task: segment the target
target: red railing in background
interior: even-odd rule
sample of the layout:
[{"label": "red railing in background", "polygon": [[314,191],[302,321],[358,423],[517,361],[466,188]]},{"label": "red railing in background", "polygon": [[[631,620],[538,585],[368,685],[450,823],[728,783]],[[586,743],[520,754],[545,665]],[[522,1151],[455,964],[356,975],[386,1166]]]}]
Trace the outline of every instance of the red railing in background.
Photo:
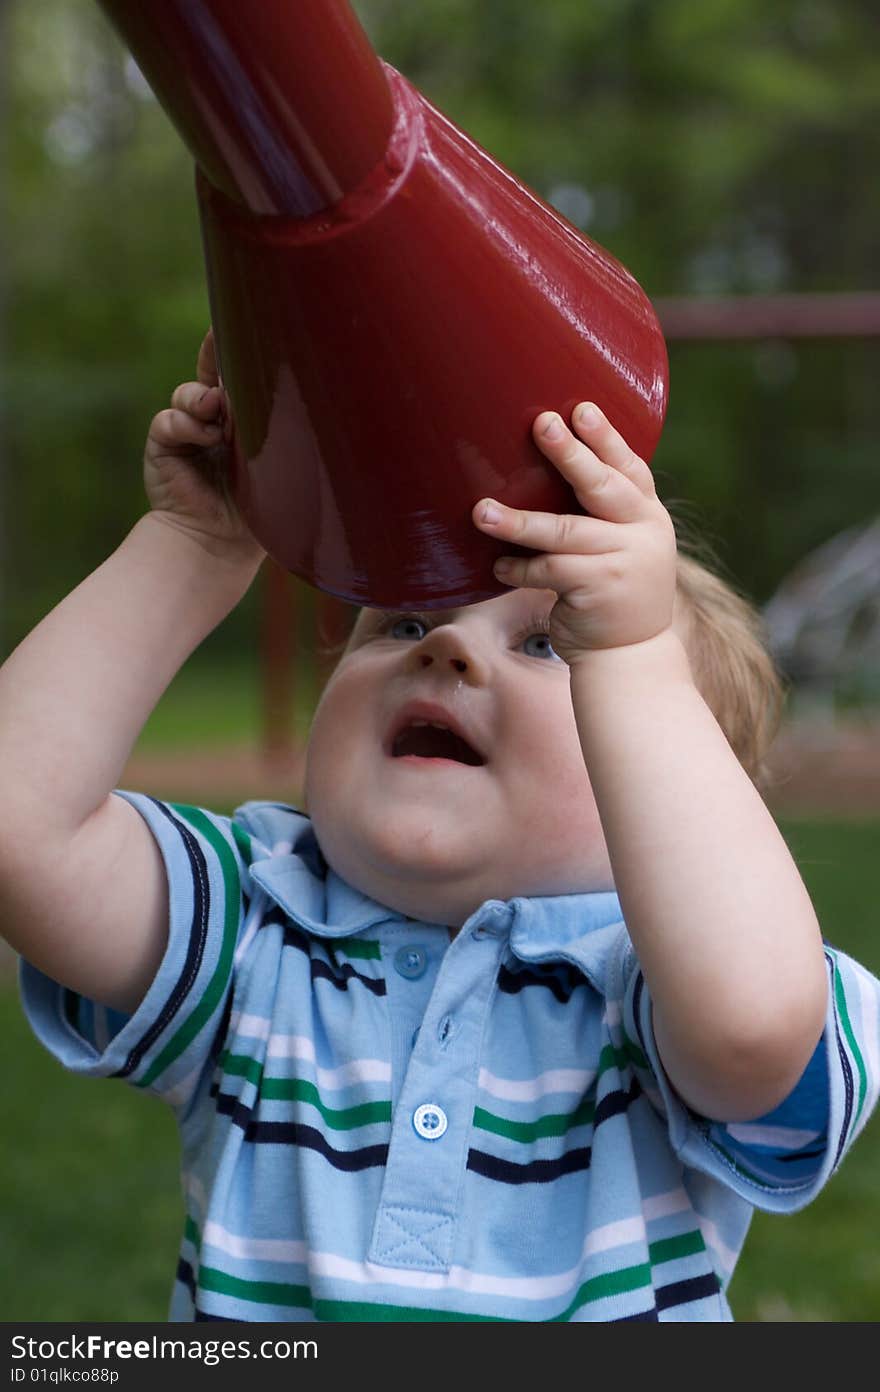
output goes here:
[{"label": "red railing in background", "polygon": [[653,302],[667,341],[707,340],[719,341],[778,338],[866,337],[880,334],[880,293],[829,293],[695,299],[687,297],[658,299]]},{"label": "red railing in background", "polygon": [[[262,680],[263,755],[267,760],[288,761],[296,752],[296,713],[307,701],[306,684],[317,684],[318,690],[323,686],[347,637],[356,611],[351,605],[310,587],[270,559],[265,562],[262,577],[262,604],[260,653]],[[309,653],[309,662],[298,669],[294,660],[297,652]]]},{"label": "red railing in background", "polygon": [[[263,702],[263,748],[266,758],[289,757],[296,750],[295,718],[302,675],[295,671],[294,654],[306,649],[306,610],[311,624],[310,639],[318,684],[322,686],[350,629],[353,607],[319,591],[308,591],[304,584],[269,560],[264,570],[261,651]],[[880,293],[832,293],[695,299],[687,297],[660,298],[653,302],[667,341],[725,341],[744,340],[871,337],[880,335]]]}]

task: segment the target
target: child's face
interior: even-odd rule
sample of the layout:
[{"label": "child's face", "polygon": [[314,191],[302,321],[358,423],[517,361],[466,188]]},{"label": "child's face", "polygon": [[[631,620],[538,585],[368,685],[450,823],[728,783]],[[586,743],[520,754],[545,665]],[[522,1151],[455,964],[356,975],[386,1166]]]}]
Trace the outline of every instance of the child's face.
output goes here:
[{"label": "child's face", "polygon": [[336,873],[372,898],[414,918],[458,926],[486,899],[589,891],[613,887],[607,851],[579,743],[570,696],[568,667],[550,649],[546,623],[556,596],[551,591],[513,590],[497,598],[464,608],[423,615],[362,611],[346,652],[325,689],[313,723],[307,759],[306,800],[323,853]]}]

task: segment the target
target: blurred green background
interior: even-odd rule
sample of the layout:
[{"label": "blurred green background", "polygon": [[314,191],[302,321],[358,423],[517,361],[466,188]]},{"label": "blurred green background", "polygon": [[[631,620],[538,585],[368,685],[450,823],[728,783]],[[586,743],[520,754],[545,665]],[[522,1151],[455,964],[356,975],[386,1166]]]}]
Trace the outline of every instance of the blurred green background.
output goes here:
[{"label": "blurred green background", "polygon": [[[870,0],[545,0],[356,0],[355,7],[381,52],[460,125],[630,268],[650,297],[877,290],[880,277],[880,21]],[[146,427],[178,381],[189,378],[208,314],[190,159],[93,0],[0,0],[0,657],[117,544],[143,508],[140,463]],[[880,341],[873,339],[672,344],[669,418],[654,463],[662,495],[714,545],[725,568],[761,604],[810,549],[877,514]],[[4,1319],[163,1319],[175,1256],[179,1213],[172,1123],[158,1108],[119,1087],[66,1078],[32,1041],[21,1021],[11,971],[0,966],[0,1043],[7,1066],[5,1139],[0,1160],[0,1307]],[[745,1320],[872,1320],[880,1317],[880,1124],[875,1120],[826,1194],[795,1219],[757,1219],[732,1291],[735,1314]],[[172,686],[140,745],[146,753],[260,740],[260,590],[257,586]],[[879,806],[857,821],[788,815],[784,828],[820,908],[827,937],[880,972],[876,915]],[[231,785],[211,805],[229,811],[241,794]],[[173,795],[203,801],[203,789],[174,787]],[[308,696],[296,715],[301,729],[309,721]]]}]

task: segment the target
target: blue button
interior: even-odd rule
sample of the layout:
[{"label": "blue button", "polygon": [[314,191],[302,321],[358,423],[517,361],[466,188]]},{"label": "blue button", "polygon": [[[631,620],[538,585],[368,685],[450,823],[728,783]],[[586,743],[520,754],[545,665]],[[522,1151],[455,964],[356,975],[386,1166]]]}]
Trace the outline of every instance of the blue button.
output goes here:
[{"label": "blue button", "polygon": [[444,1110],[438,1104],[428,1103],[418,1106],[413,1115],[413,1126],[419,1136],[426,1140],[434,1141],[440,1139],[446,1131],[448,1126],[448,1119]]},{"label": "blue button", "polygon": [[395,969],[403,977],[410,980],[416,980],[424,974],[427,966],[427,952],[421,946],[407,945],[398,949],[393,960]]}]

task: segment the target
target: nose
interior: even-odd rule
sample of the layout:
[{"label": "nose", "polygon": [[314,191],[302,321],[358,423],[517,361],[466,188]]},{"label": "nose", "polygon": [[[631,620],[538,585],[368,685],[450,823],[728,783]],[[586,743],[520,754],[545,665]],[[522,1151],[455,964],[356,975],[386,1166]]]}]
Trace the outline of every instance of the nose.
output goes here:
[{"label": "nose", "polygon": [[466,635],[460,624],[448,623],[432,629],[413,648],[409,656],[410,665],[414,670],[436,669],[437,674],[453,674],[457,679],[472,685],[484,685],[488,679],[489,665],[476,637]]}]

